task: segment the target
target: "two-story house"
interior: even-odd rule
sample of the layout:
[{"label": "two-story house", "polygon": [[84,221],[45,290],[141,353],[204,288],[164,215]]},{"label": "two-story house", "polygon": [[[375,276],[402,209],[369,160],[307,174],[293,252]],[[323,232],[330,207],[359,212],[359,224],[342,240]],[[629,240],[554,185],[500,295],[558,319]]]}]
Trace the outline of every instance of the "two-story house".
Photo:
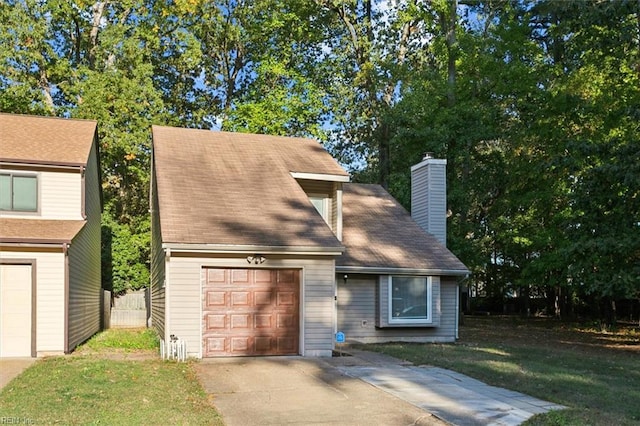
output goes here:
[{"label": "two-story house", "polygon": [[[425,231],[381,186],[349,184],[349,175],[316,140],[154,126],[151,195],[152,237],[152,325],[167,342],[172,336],[186,342],[188,356],[199,357],[246,355],[280,355],[331,356],[338,330],[351,340],[374,341],[394,340],[451,341],[456,339],[458,280],[469,272],[438,238]],[[425,197],[426,208],[418,208],[426,227],[434,226],[442,239],[444,220],[444,160],[425,159],[416,168],[416,194],[421,195],[427,187],[435,190]]]},{"label": "two-story house", "polygon": [[0,114],[0,357],[32,357],[69,352],[99,330],[101,289],[100,242],[101,193],[96,122],[90,121],[8,114]]}]

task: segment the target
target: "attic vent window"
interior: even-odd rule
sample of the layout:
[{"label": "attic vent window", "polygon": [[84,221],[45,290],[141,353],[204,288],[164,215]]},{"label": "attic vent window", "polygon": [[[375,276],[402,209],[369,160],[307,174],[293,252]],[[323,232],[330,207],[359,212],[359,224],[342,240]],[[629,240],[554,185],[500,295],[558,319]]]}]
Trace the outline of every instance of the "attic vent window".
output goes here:
[{"label": "attic vent window", "polygon": [[38,206],[37,175],[27,175],[8,173],[2,173],[0,176],[0,210],[5,211],[28,212],[37,212]]}]

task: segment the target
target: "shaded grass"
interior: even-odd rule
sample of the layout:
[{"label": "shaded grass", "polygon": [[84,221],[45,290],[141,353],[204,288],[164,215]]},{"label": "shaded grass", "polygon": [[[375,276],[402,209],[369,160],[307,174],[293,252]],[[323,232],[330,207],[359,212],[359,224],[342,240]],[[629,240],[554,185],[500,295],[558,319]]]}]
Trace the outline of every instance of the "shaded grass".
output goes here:
[{"label": "shaded grass", "polygon": [[[197,380],[191,363],[166,362],[155,357],[144,360],[125,360],[109,359],[94,352],[88,355],[79,355],[41,359],[5,387],[0,394],[0,419],[20,420],[21,424],[29,423],[36,424],[164,424],[223,425],[222,420],[211,404]],[[139,339],[147,342],[148,336],[129,336],[123,340],[129,342]],[[101,348],[110,348],[111,343],[106,344],[93,342]],[[127,332],[145,335],[145,331]]]},{"label": "shaded grass", "polygon": [[97,351],[109,349],[138,350],[155,350],[159,349],[159,340],[155,331],[151,329],[109,329],[97,334],[87,341],[80,349]]},{"label": "shaded grass", "polygon": [[635,341],[635,331],[626,332],[606,339],[584,333],[594,333],[584,329],[556,327],[552,324],[505,323],[501,320],[482,319],[462,328],[464,334],[458,344],[415,344],[399,343],[379,345],[366,345],[366,349],[378,351],[406,360],[418,365],[433,365],[457,371],[493,385],[515,390],[569,407],[569,409],[536,416],[527,423],[533,425],[640,425],[640,352],[608,348],[606,344],[597,342],[628,340],[623,335],[631,333],[631,342]]}]

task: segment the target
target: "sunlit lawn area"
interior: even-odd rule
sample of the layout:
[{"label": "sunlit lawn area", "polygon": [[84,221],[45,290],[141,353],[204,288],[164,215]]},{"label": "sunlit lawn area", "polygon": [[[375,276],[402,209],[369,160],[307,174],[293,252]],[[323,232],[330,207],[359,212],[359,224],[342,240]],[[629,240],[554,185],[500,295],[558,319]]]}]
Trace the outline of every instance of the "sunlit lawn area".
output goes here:
[{"label": "sunlit lawn area", "polygon": [[150,424],[221,425],[222,421],[196,379],[191,364],[161,361],[157,356],[157,341],[152,331],[133,330],[110,330],[96,336],[70,356],[46,358],[38,361],[0,392],[0,419],[36,424],[82,424],[135,425]]},{"label": "sunlit lawn area", "polygon": [[570,409],[537,416],[527,421],[528,425],[640,425],[640,332],[637,327],[630,326],[613,332],[603,332],[599,329],[565,324],[549,320],[535,320],[527,321],[510,318],[488,318],[467,318],[460,330],[461,338],[457,344],[403,344],[367,345],[366,349],[378,351],[422,365],[433,365],[458,371],[493,385],[507,388],[570,407]]}]

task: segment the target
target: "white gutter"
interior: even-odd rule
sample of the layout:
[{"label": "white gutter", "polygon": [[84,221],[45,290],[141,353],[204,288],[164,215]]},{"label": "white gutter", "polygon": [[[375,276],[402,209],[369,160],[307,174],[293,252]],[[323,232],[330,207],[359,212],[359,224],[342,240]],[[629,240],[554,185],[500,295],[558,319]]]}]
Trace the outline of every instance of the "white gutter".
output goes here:
[{"label": "white gutter", "polygon": [[328,174],[312,173],[294,172],[290,172],[291,176],[296,179],[302,179],[323,181],[340,182],[350,182],[350,176]]},{"label": "white gutter", "polygon": [[343,273],[379,274],[390,275],[397,274],[408,275],[406,274],[415,275],[428,275],[451,276],[466,276],[469,274],[469,270],[447,269],[431,269],[409,268],[374,267],[341,266],[336,265],[336,272]]},{"label": "white gutter", "polygon": [[205,244],[162,243],[162,248],[169,251],[169,253],[191,253],[196,252],[222,254],[253,254],[258,253],[263,254],[290,255],[288,254],[305,255],[327,255],[336,256],[340,255],[344,252],[345,248],[341,246],[335,247],[292,246],[267,246],[245,245],[227,245]]}]

